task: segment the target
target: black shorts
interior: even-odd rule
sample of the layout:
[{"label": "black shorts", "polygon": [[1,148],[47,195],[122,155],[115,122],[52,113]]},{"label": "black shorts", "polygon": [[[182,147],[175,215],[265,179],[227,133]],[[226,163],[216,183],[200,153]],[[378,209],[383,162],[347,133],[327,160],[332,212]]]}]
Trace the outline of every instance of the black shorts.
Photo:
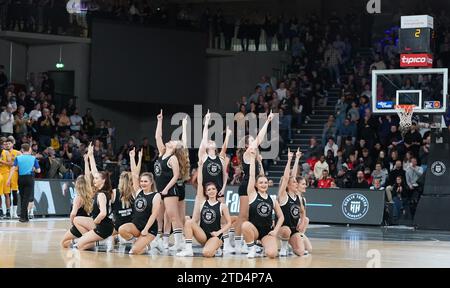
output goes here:
[{"label": "black shorts", "polygon": [[248,185],[248,181],[242,181],[240,185],[238,191],[239,196],[248,196],[248,191],[247,193]]},{"label": "black shorts", "polygon": [[291,233],[290,237],[292,237],[294,234],[299,233],[301,232],[297,231],[296,227],[292,228],[294,227],[290,227]]},{"label": "black shorts", "polygon": [[71,234],[75,236],[77,238],[83,237],[82,236],[82,235],[76,227],[74,224],[70,229]]},{"label": "black shorts", "polygon": [[131,223],[131,218],[130,220],[126,220],[122,219],[120,220],[115,220],[114,223],[114,227],[116,231],[119,231],[120,226],[121,226],[127,223]]},{"label": "black shorts", "polygon": [[[148,233],[156,237],[158,233],[158,225],[156,221],[155,222],[148,230]],[[143,230],[145,226],[138,225],[135,223],[133,223],[139,231],[142,231]]]},{"label": "black shorts", "polygon": [[112,223],[113,222],[107,222],[105,223],[103,222],[95,226],[94,232],[103,239],[105,239],[112,235],[113,234],[114,226]]},{"label": "black shorts", "polygon": [[184,185],[182,186],[178,186],[177,189],[179,197],[179,201],[184,201],[185,199],[185,187]]},{"label": "black shorts", "polygon": [[[206,235],[207,239],[207,241],[212,238],[215,237],[210,234],[210,233],[215,231],[204,231]],[[222,240],[222,238],[223,234],[221,234],[217,237],[221,240]]]},{"label": "black shorts", "polygon": [[262,238],[263,238],[269,234],[273,229],[270,227],[261,227],[255,226],[258,231],[258,233],[259,235],[257,240],[262,240]]},{"label": "black shorts", "polygon": [[168,193],[165,195],[164,195],[160,193],[161,194],[161,198],[164,199],[170,197],[180,197],[178,190],[176,187],[171,187],[173,188],[169,189]]}]

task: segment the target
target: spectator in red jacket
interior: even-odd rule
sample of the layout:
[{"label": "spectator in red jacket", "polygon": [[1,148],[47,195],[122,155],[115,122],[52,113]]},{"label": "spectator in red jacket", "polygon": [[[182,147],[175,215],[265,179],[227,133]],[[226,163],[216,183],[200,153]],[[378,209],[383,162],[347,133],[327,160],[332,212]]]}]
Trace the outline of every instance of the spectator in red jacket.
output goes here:
[{"label": "spectator in red jacket", "polygon": [[322,174],[322,178],[318,181],[318,183],[317,187],[320,188],[331,188],[332,182],[334,182],[334,179],[330,177],[329,178],[329,174],[328,170],[323,170]]}]

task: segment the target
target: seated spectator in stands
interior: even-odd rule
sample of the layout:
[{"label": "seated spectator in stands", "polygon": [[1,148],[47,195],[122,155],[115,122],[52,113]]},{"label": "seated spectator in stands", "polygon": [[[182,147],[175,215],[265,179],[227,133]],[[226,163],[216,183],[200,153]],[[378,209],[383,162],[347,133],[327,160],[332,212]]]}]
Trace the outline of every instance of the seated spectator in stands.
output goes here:
[{"label": "seated spectator in stands", "polygon": [[382,70],[386,69],[386,65],[383,60],[381,56],[378,54],[376,54],[374,58],[374,62],[370,65],[369,70],[372,71],[374,69],[378,70]]},{"label": "seated spectator in stands", "polygon": [[355,180],[351,188],[356,188],[363,189],[368,188],[370,187],[368,183],[365,179],[364,174],[364,172],[360,170],[359,172],[358,170],[356,177],[356,182]]},{"label": "seated spectator in stands", "polygon": [[62,112],[58,115],[57,116],[58,121],[57,122],[57,128],[59,132],[61,132],[70,129],[71,122],[69,117],[67,116],[67,112],[65,108],[64,108],[60,111]]},{"label": "seated spectator in stands", "polygon": [[[302,123],[302,118],[303,104],[302,106],[298,97],[295,97],[294,99],[294,103],[292,108],[293,110],[293,120],[295,124],[295,128],[299,129],[301,127]],[[299,130],[297,130],[297,133],[300,133]]]},{"label": "seated spectator in stands", "polygon": [[42,115],[41,109],[41,105],[42,104],[38,103],[34,106],[34,108],[29,114],[30,119],[34,122],[37,122]]},{"label": "seated spectator in stands", "polygon": [[352,138],[352,144],[354,144],[356,140],[356,128],[355,124],[350,121],[350,118],[346,118],[344,121],[344,125],[341,126],[343,127],[338,128],[337,133],[337,138],[338,140],[337,143],[339,147],[343,138],[344,139],[349,136]]},{"label": "seated spectator in stands", "polygon": [[105,120],[100,120],[99,125],[96,132],[96,135],[98,138],[102,143],[104,148],[106,147],[109,131],[105,124]]},{"label": "seated spectator in stands", "polygon": [[363,149],[368,149],[369,145],[368,147],[367,143],[365,139],[360,139],[357,144],[355,148],[356,148],[357,154],[358,157],[362,157],[363,151]]},{"label": "seated spectator in stands", "polygon": [[50,116],[50,112],[47,108],[43,109],[43,116],[40,117],[37,123],[39,135],[39,146],[45,149],[45,147],[49,147],[51,138],[55,130],[55,123],[54,119]]},{"label": "seated spectator in stands", "polygon": [[388,136],[388,138],[387,143],[391,143],[388,146],[389,151],[391,151],[394,149],[398,151],[400,153],[398,154],[403,154],[404,150],[404,144],[403,138],[400,132],[399,130],[398,132],[397,126],[391,126],[391,130]]},{"label": "seated spectator in stands", "polygon": [[408,151],[405,155],[403,159],[403,170],[405,170],[405,171],[409,168],[411,164],[411,160],[413,157],[412,152]]},{"label": "seated spectator in stands", "polygon": [[288,115],[285,115],[285,113],[284,109],[280,107],[278,112],[279,114],[279,126],[280,144],[280,148],[283,154],[287,153],[286,152],[287,146],[289,142],[289,122]]},{"label": "seated spectator in stands", "polygon": [[419,184],[417,183],[418,179],[422,176],[423,172],[423,168],[422,167],[417,165],[417,160],[415,157],[411,158],[411,163],[409,166],[406,170],[405,174],[406,178],[406,182],[410,190],[413,190],[418,188]]},{"label": "seated spectator in stands", "polygon": [[340,188],[336,185],[335,181],[332,181],[330,187],[330,189],[338,189]]},{"label": "seated spectator in stands", "polygon": [[79,114],[79,113],[78,109],[75,109],[70,117],[71,127],[70,125],[70,130],[73,131],[81,131],[81,128],[83,124],[83,119]]},{"label": "seated spectator in stands", "polygon": [[247,100],[251,103],[252,102],[257,103],[260,95],[263,95],[262,88],[260,86],[256,86],[254,90],[254,93],[250,95],[249,100]]},{"label": "seated spectator in stands", "polygon": [[349,109],[347,113],[347,117],[351,119],[349,120],[353,123],[358,123],[358,122],[360,118],[359,109],[356,102],[352,102],[351,104],[351,108]]},{"label": "seated spectator in stands", "polygon": [[317,142],[317,140],[314,136],[310,138],[310,144],[308,149],[305,154],[305,159],[308,159],[313,157],[319,158],[321,154],[322,156],[323,151],[321,147]]},{"label": "seated spectator in stands", "polygon": [[232,179],[230,183],[230,185],[236,185],[236,186],[240,185],[243,179],[243,174],[241,168],[239,166],[234,168],[234,171]]},{"label": "seated spectator in stands", "polygon": [[307,187],[312,188],[316,188],[316,182],[315,178],[314,173],[313,171],[309,171],[307,175],[306,176],[305,180],[306,180]]},{"label": "seated spectator in stands", "polygon": [[[379,141],[375,141],[375,145],[373,145],[372,149],[369,149],[370,153],[370,155],[372,158],[372,160],[376,160],[378,158],[381,151],[384,151],[384,149],[380,142]],[[374,163],[378,162],[376,161],[372,162]]]},{"label": "seated spectator in stands", "polygon": [[418,132],[417,123],[413,121],[410,130],[405,134],[404,139],[404,144],[406,148],[406,150],[411,152],[412,153],[414,157],[418,157],[419,155],[420,148],[422,144],[422,137],[419,131]]},{"label": "seated spectator in stands", "polygon": [[352,171],[348,169],[348,165],[345,163],[344,163],[341,170],[338,171],[335,182],[336,182],[336,185],[340,188],[352,188],[352,183],[354,182],[353,180]]},{"label": "seated spectator in stands", "polygon": [[95,121],[92,115],[92,110],[89,108],[88,108],[84,117],[83,118],[83,129],[90,137],[94,136],[96,129]]},{"label": "seated spectator in stands", "polygon": [[383,146],[386,146],[391,143],[389,143],[389,136],[391,132],[391,126],[398,126],[398,122],[393,119],[391,115],[387,115],[379,118],[378,134],[380,141]]},{"label": "seated spectator in stands", "polygon": [[28,133],[29,115],[25,113],[25,107],[23,106],[19,106],[16,114],[14,118],[14,131],[16,138],[20,138]]},{"label": "seated spectator in stands", "polygon": [[329,166],[327,162],[325,160],[325,156],[323,155],[321,155],[318,162],[316,163],[315,164],[312,170],[314,171],[314,175],[315,179],[319,179],[321,178],[323,174],[323,170],[325,170],[329,171]]},{"label": "seated spectator in stands", "polygon": [[50,147],[55,151],[59,151],[59,150],[61,147],[62,146],[60,142],[59,137],[57,133],[55,133],[50,140]]},{"label": "seated spectator in stands", "polygon": [[371,169],[367,167],[365,167],[364,170],[364,177],[367,182],[369,185],[370,186],[371,186],[373,182],[373,178],[371,174]]},{"label": "seated spectator in stands", "polygon": [[370,188],[370,190],[380,191],[384,191],[385,189],[381,184],[380,179],[374,179],[373,184]]},{"label": "seated spectator in stands", "polygon": [[391,193],[393,186],[396,182],[396,177],[401,177],[402,179],[402,183],[405,183],[406,186],[406,174],[404,170],[403,169],[402,161],[400,160],[395,160],[395,165],[391,171],[389,172],[386,187],[386,191],[388,199],[392,199],[392,195]]},{"label": "seated spectator in stands", "polygon": [[342,147],[343,157],[346,162],[348,158],[349,158],[351,154],[354,154],[356,150],[354,144],[352,144],[352,138],[351,136],[347,136],[345,139],[345,142]]},{"label": "seated spectator in stands", "polygon": [[269,87],[270,89],[271,87],[271,85],[269,81],[269,77],[267,76],[262,76],[261,78],[261,82],[256,85],[259,86],[261,88],[262,92],[262,93],[266,93]]},{"label": "seated spectator in stands", "polygon": [[293,98],[291,90],[287,90],[286,93],[286,97],[281,100],[280,104],[280,108],[284,109],[283,110],[283,114],[284,114],[287,127],[287,139],[291,144],[292,134],[292,116],[294,101],[293,103]]},{"label": "seated spectator in stands", "polygon": [[237,129],[236,136],[241,134],[238,133],[243,133],[244,136],[245,134],[246,122],[245,118],[246,112],[246,106],[243,104],[241,104],[239,109],[240,109],[238,113],[236,113],[234,117],[234,121],[236,122],[237,126],[236,125]]},{"label": "seated spectator in stands", "polygon": [[390,190],[386,189],[386,194],[387,198],[386,201],[390,203],[394,203],[394,216],[400,217],[400,216],[405,214],[405,206],[408,207],[408,196],[409,192],[407,187],[406,184],[401,176],[399,176],[395,178],[395,182]]},{"label": "seated spectator in stands", "polygon": [[346,102],[346,99],[344,95],[342,95],[335,106],[336,121],[336,128],[340,127],[343,123],[346,116],[348,105]]},{"label": "seated spectator in stands", "polygon": [[327,123],[324,124],[324,128],[322,134],[322,142],[323,144],[327,142],[330,137],[335,138],[336,136],[336,132],[337,130],[334,116],[332,115],[331,114],[328,118],[328,119]]},{"label": "seated spectator in stands", "polygon": [[336,157],[337,155],[338,147],[336,143],[335,145],[334,138],[329,136],[327,144],[325,146],[324,150],[324,154],[327,155],[329,149],[330,150],[333,152],[333,157]]},{"label": "seated spectator in stands", "polygon": [[281,102],[286,96],[287,91],[285,82],[282,81],[281,83],[280,81],[279,88],[275,91],[278,97],[278,100]]},{"label": "seated spectator in stands", "polygon": [[336,155],[334,163],[335,161],[336,170],[338,171],[342,170],[342,167],[345,162],[346,162],[344,157],[343,156],[343,151],[340,149],[338,149],[337,153],[337,157]]},{"label": "seated spectator in stands", "polygon": [[419,153],[419,157],[421,166],[424,171],[425,172],[427,168],[428,158],[429,153],[430,149],[431,137],[429,134],[427,137],[424,137],[423,144],[420,149]]},{"label": "seated spectator in stands", "polygon": [[65,108],[67,112],[67,115],[70,116],[74,114],[77,109],[77,107],[76,106],[73,98],[70,98],[68,101],[67,106],[66,104]]},{"label": "seated spectator in stands", "polygon": [[317,182],[317,188],[329,188],[331,187],[331,183],[334,182],[334,179],[330,177],[329,178],[328,170],[324,169],[322,172],[322,177]]},{"label": "seated spectator in stands", "polygon": [[41,163],[44,168],[44,171],[46,171],[44,175],[45,178],[54,179],[59,179],[63,178],[63,174],[67,173],[67,169],[64,165],[63,159],[61,158],[56,157],[56,153],[54,149],[52,147],[48,147],[43,153],[44,157]]},{"label": "seated spectator in stands", "polygon": [[12,107],[9,103],[3,112],[1,112],[0,117],[1,132],[4,137],[12,136],[14,131],[14,117],[13,112],[14,112]]},{"label": "seated spectator in stands", "polygon": [[[360,101],[358,109],[359,111],[359,117],[361,121],[365,116],[368,116],[368,119],[370,119],[372,115],[370,109],[370,103],[369,98],[368,98],[364,96],[362,97],[360,97],[359,101]],[[366,114],[367,110],[370,113]]]},{"label": "seated spectator in stands", "polygon": [[377,162],[375,166],[375,170],[373,171],[371,175],[372,175],[374,181],[378,179],[380,182],[380,186],[385,186],[388,175],[387,169],[383,168],[381,163],[379,162]]},{"label": "seated spectator in stands", "polygon": [[369,154],[369,150],[367,148],[363,148],[365,149],[362,149],[362,155],[360,156],[362,159],[364,168],[367,168],[371,170],[373,167],[373,162],[372,158]]},{"label": "seated spectator in stands", "polygon": [[273,187],[274,185],[274,183],[272,179],[271,178],[268,182],[268,187]]}]

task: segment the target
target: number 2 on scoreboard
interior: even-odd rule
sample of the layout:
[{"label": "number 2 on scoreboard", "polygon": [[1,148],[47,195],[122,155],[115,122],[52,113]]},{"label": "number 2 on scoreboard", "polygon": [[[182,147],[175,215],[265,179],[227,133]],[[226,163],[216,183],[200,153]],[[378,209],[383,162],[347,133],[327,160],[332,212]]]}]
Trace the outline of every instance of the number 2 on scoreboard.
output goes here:
[{"label": "number 2 on scoreboard", "polygon": [[420,38],[421,30],[422,29],[416,29],[415,36],[416,38]]}]

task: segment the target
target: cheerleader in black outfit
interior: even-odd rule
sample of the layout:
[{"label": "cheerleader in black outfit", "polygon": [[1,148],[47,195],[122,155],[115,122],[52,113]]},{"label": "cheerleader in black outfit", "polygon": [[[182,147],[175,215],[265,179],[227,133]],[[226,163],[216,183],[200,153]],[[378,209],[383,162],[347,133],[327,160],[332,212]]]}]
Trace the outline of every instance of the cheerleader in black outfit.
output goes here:
[{"label": "cheerleader in black outfit", "polygon": [[71,244],[78,242],[78,238],[82,237],[81,232],[73,225],[75,217],[86,217],[87,219],[91,219],[89,216],[92,210],[93,206],[93,195],[91,183],[91,176],[89,166],[89,161],[88,156],[86,153],[84,156],[84,163],[85,171],[84,175],[78,176],[75,183],[75,187],[76,195],[73,201],[72,209],[70,215],[70,222],[72,223],[72,227],[65,234],[61,243],[62,248],[69,248]]},{"label": "cheerleader in black outfit", "polygon": [[[213,257],[222,244],[221,235],[230,229],[231,225],[231,219],[228,208],[225,204],[218,201],[218,190],[215,184],[211,182],[201,185],[202,181],[202,169],[201,164],[199,164],[197,194],[196,201],[200,201],[200,203],[196,203],[192,219],[185,222],[185,249],[175,255],[184,257],[189,256],[193,256],[192,242],[193,236],[203,247],[203,257]],[[221,225],[221,221],[226,224]]]},{"label": "cheerleader in black outfit", "polygon": [[[147,251],[149,247],[148,245],[154,240],[158,232],[157,218],[161,204],[161,197],[159,193],[157,193],[154,180],[152,174],[147,172],[143,173],[139,176],[140,171],[139,166],[135,162],[135,148],[130,153],[131,172],[133,176],[133,184],[134,188],[133,199],[133,210],[131,223],[126,223],[119,227],[119,235],[126,240],[129,241],[133,239],[135,240],[132,248],[129,252],[129,254],[141,254]],[[139,153],[139,164],[142,160],[142,149]]]},{"label": "cheerleader in black outfit", "polygon": [[[185,160],[186,158],[180,141],[170,141],[164,144],[162,138],[162,126],[163,116],[162,109],[160,113],[157,117],[158,122],[155,134],[156,141],[159,153],[159,156],[154,165],[155,179],[158,192],[160,193],[163,200],[165,213],[167,213],[167,221],[166,222],[172,225],[175,241],[174,250],[181,250],[183,246],[182,239],[183,223],[179,214],[179,208],[178,204],[180,197],[180,192],[177,188],[177,182],[180,178],[180,175],[185,175],[189,163]],[[168,231],[166,230],[163,239],[168,241]],[[164,213],[160,212],[158,223],[160,221]]]},{"label": "cheerleader in black outfit", "polygon": [[[244,222],[242,225],[242,231],[246,243],[249,248],[249,251],[247,255],[248,258],[254,258],[256,255],[256,250],[255,241],[260,240],[264,248],[266,256],[270,258],[274,258],[278,256],[277,239],[279,231],[284,221],[284,215],[277,201],[275,201],[267,194],[268,186],[268,179],[264,176],[259,175],[256,179],[255,171],[256,153],[257,141],[250,144],[250,172],[248,184],[249,214],[249,220]],[[275,228],[273,225],[272,215],[274,210],[277,218]]]},{"label": "cheerleader in black outfit", "polygon": [[[240,144],[240,147],[237,152],[244,174],[244,177],[240,185],[239,190],[239,197],[240,207],[238,219],[236,223],[236,235],[235,248],[237,253],[245,252],[242,241],[242,231],[241,233],[242,223],[248,220],[249,214],[248,208],[249,206],[249,199],[247,191],[249,179],[250,158],[250,154],[249,143],[254,143],[256,148],[255,153],[259,154],[257,148],[263,141],[267,132],[268,127],[274,116],[272,112],[269,115],[267,120],[259,132],[255,140],[252,136],[246,136],[244,139],[244,143]],[[258,162],[255,168],[255,175],[261,175],[262,170]],[[258,155],[256,157],[258,160]]]},{"label": "cheerleader in black outfit", "polygon": [[[297,195],[299,185],[295,176],[290,174],[290,167],[293,156],[294,156],[292,152],[288,151],[288,160],[279,188],[278,201],[284,216],[284,223],[280,230],[281,246],[280,253],[280,257],[288,255],[288,242],[292,247],[295,254],[299,256],[304,256],[305,248],[301,234],[297,229],[300,223],[302,218],[304,218],[304,208],[301,201],[301,197]],[[296,156],[294,167],[295,172],[297,169],[299,160],[302,154],[298,149]],[[305,179],[300,179],[301,183],[305,183]]]},{"label": "cheerleader in black outfit", "polygon": [[[76,217],[74,221],[75,226],[83,236],[79,240],[76,247],[81,250],[85,250],[94,246],[97,241],[106,239],[113,234],[114,227],[112,221],[108,216],[110,213],[110,204],[112,189],[108,172],[101,171],[94,174],[93,182],[95,194],[92,212],[92,216],[93,222],[89,221],[86,221],[85,217]],[[93,153],[93,148],[91,145],[88,149],[89,160],[94,158]],[[92,171],[92,166],[93,162],[90,162]]]}]

